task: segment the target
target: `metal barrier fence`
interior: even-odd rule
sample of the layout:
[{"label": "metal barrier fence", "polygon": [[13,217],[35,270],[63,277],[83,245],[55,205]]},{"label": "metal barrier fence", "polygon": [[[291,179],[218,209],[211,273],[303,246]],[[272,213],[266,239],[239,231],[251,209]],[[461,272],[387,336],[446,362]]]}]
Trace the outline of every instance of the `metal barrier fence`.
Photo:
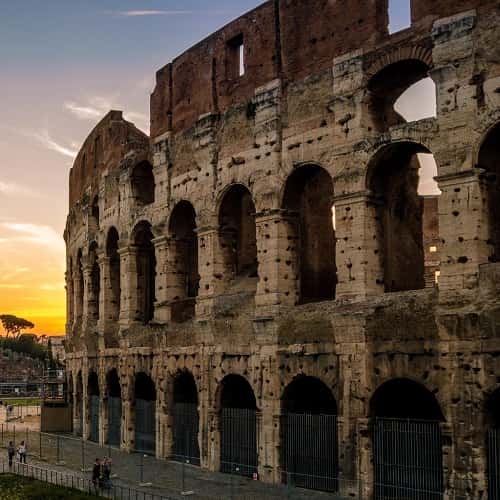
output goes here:
[{"label": "metal barrier fence", "polygon": [[[116,489],[144,492],[146,487],[148,496],[138,496],[139,500],[164,498],[179,499],[193,491],[197,499],[217,500],[221,499],[296,500],[315,499],[356,500],[376,498],[386,500],[412,500],[445,498],[449,500],[466,500],[467,496],[461,496],[448,489],[445,496],[443,491],[432,491],[418,485],[395,485],[379,476],[374,484],[369,484],[360,479],[351,479],[337,475],[324,468],[304,471],[299,467],[279,471],[274,477],[281,480],[281,485],[264,484],[255,473],[248,478],[249,464],[233,460],[221,462],[221,469],[227,473],[214,473],[200,468],[198,450],[186,445],[187,454],[177,453],[175,462],[156,459],[144,452],[127,453],[111,446],[104,446],[67,435],[46,434],[21,428],[15,425],[2,425],[0,429],[0,445],[7,459],[6,449],[10,441],[16,446],[22,441],[26,442],[28,454],[28,464],[46,470],[43,474],[59,473],[80,478],[88,484],[91,479],[92,467],[96,458],[108,457],[112,460],[111,475],[113,484]],[[184,442],[191,443],[191,429],[188,429]],[[331,491],[319,491],[303,487],[326,489]],[[15,467],[23,467],[16,460]]]},{"label": "metal barrier fence", "polygon": [[8,422],[14,420],[31,416],[41,416],[41,405],[2,405],[0,408],[0,421]]}]

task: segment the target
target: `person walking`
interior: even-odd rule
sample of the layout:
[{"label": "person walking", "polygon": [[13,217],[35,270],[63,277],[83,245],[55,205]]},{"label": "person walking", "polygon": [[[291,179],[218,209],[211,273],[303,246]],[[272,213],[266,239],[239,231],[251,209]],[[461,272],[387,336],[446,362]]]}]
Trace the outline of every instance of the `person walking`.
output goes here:
[{"label": "person walking", "polygon": [[98,491],[100,486],[101,470],[101,462],[99,458],[96,458],[93,468],[92,473],[92,483],[93,483],[96,490],[97,491]]},{"label": "person walking", "polygon": [[108,490],[112,489],[111,478],[111,459],[105,456],[103,460],[102,471],[103,487]]},{"label": "person walking", "polygon": [[27,448],[24,439],[20,444],[18,448],[19,460],[22,463],[26,463]]},{"label": "person walking", "polygon": [[10,469],[12,467],[13,459],[15,455],[15,449],[14,444],[11,440],[8,445],[7,452],[8,450],[8,461]]}]

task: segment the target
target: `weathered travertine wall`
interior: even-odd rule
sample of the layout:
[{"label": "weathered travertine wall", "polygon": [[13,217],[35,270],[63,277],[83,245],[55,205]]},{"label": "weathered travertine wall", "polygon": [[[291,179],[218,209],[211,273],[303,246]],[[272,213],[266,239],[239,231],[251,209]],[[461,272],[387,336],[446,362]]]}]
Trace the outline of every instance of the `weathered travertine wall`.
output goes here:
[{"label": "weathered travertine wall", "polygon": [[[83,146],[70,175],[70,212],[67,225],[68,363],[76,427],[83,411],[83,435],[89,437],[89,374],[97,373],[101,413],[99,439],[107,441],[108,372],[117,370],[122,404],[121,447],[134,449],[135,375],[144,372],[155,382],[156,453],[164,458],[172,455],[174,380],[183,371],[193,375],[197,390],[201,465],[219,470],[221,389],[230,375],[242,375],[252,387],[259,418],[258,470],[263,481],[281,481],[280,419],[286,403],[285,389],[301,375],[320,379],[333,395],[337,404],[339,449],[338,470],[340,477],[372,479],[372,417],[438,418],[401,407],[381,416],[373,402],[377,390],[395,378],[419,383],[440,407],[445,488],[472,498],[486,498],[486,433],[492,420],[487,403],[500,381],[498,322],[500,275],[498,218],[491,216],[499,201],[500,57],[498,1],[477,0],[412,0],[412,27],[389,36],[386,0],[279,0],[267,2],[196,45],[157,73],[157,83],[151,98],[151,137],[145,136],[113,110],[98,124]],[[408,123],[393,110],[394,102],[410,85],[429,75],[436,85],[437,117]],[[432,153],[438,165],[439,199],[418,196],[418,153]],[[245,72],[239,75],[239,49],[243,44]]]}]

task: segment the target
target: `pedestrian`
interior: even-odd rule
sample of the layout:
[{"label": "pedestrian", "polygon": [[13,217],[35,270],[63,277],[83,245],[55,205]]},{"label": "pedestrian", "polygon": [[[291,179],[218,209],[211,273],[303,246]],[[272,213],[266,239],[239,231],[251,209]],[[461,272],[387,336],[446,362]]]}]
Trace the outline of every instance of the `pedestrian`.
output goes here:
[{"label": "pedestrian", "polygon": [[27,449],[24,439],[20,444],[18,448],[19,460],[22,464],[24,462],[26,465],[26,461]]},{"label": "pedestrian", "polygon": [[111,481],[111,465],[112,463],[111,458],[105,457],[104,456],[102,468],[103,483],[103,487],[108,490],[110,490],[112,486]]},{"label": "pedestrian", "polygon": [[97,491],[99,490],[101,474],[101,462],[99,458],[96,458],[93,468],[92,473],[92,483],[93,483],[96,490]]},{"label": "pedestrian", "polygon": [[15,454],[15,450],[14,443],[11,441],[10,441],[7,448],[8,452],[8,457],[9,467],[12,467],[13,458]]}]

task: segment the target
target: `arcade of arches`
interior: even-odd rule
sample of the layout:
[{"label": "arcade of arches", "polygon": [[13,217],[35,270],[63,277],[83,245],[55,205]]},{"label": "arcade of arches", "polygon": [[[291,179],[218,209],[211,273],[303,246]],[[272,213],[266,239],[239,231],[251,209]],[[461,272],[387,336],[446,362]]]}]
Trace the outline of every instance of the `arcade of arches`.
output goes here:
[{"label": "arcade of arches", "polygon": [[[70,178],[70,207],[65,234],[67,249],[67,367],[75,433],[88,439],[220,471],[238,473],[271,483],[281,483],[355,498],[361,477],[365,498],[392,499],[500,498],[500,483],[495,472],[500,464],[500,370],[498,314],[500,307],[500,75],[498,32],[500,13],[494,0],[411,0],[411,26],[393,36],[387,32],[387,0],[354,0],[352,13],[336,2],[295,0],[266,2],[161,69],[151,99],[151,133],[147,136],[113,110],[94,128],[75,161]],[[244,37],[245,75],[228,81],[227,48]]]}]

